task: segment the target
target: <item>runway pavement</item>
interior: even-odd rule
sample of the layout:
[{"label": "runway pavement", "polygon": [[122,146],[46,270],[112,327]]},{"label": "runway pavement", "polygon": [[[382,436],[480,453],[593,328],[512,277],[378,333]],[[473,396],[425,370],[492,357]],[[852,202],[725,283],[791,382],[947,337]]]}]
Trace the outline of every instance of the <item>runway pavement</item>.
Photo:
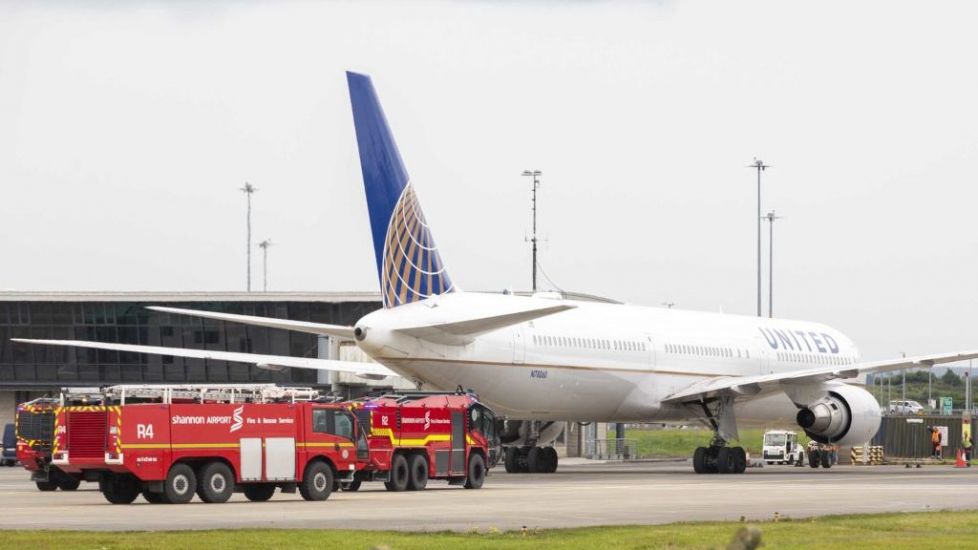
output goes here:
[{"label": "runway pavement", "polygon": [[83,483],[79,491],[44,493],[37,491],[22,468],[0,468],[0,529],[160,530],[220,528],[336,528],[412,530],[448,530],[546,528],[620,524],[645,524],[703,520],[768,519],[776,512],[794,518],[832,514],[978,508],[978,468],[965,469],[937,466],[909,470],[893,466],[837,466],[829,470],[778,466],[750,470],[744,475],[694,475],[688,463],[660,463],[563,465],[557,474],[510,474],[494,469],[482,490],[467,490],[432,481],[425,492],[387,493],[381,483],[368,483],[357,493],[334,493],[326,502],[305,502],[297,495],[278,494],[268,503],[252,503],[237,494],[226,504],[205,504],[196,499],[187,505],[151,505],[139,498],[133,505],[109,505],[92,483]]}]

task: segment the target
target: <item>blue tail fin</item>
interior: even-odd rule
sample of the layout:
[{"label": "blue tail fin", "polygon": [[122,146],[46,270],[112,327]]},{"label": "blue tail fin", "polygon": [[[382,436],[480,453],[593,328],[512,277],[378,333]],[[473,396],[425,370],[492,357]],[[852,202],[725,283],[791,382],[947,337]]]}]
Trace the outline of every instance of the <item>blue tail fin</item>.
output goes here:
[{"label": "blue tail fin", "polygon": [[348,82],[367,202],[384,307],[388,308],[453,291],[453,286],[439,254],[370,79],[367,75],[347,72]]}]

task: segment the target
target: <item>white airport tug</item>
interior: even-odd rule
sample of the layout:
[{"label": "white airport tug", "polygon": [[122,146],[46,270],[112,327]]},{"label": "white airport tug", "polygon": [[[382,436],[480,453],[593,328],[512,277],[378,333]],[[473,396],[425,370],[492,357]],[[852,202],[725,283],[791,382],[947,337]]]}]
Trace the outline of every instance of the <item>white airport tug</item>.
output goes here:
[{"label": "white airport tug", "polygon": [[763,440],[762,456],[765,464],[769,465],[776,464],[785,464],[802,465],[804,462],[805,450],[803,446],[799,444],[796,432],[785,430],[769,430],[764,433]]}]

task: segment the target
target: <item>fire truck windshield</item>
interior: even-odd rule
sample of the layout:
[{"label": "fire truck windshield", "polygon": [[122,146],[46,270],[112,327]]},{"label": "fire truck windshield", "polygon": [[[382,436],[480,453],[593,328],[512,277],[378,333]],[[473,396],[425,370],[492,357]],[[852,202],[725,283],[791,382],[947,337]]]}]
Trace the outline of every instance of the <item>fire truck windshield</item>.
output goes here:
[{"label": "fire truck windshield", "polygon": [[312,409],[312,424],[314,432],[332,434],[354,440],[354,418],[346,410],[328,409]]},{"label": "fire truck windshield", "polygon": [[481,405],[475,405],[470,408],[470,416],[471,424],[475,430],[483,434],[486,438],[488,443],[491,447],[496,447],[499,443],[496,431],[496,422],[494,414],[487,408]]}]

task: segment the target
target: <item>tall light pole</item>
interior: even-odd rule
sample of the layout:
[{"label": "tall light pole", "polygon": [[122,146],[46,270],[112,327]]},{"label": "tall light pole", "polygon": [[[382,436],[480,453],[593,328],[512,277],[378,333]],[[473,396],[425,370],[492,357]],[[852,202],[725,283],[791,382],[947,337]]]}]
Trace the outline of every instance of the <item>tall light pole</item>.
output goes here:
[{"label": "tall light pole", "polygon": [[763,217],[769,222],[769,318],[773,318],[773,237],[773,229],[774,221],[778,219],[782,219],[782,217],[776,215],[775,211],[773,210]]},{"label": "tall light pole", "polygon": [[971,359],[968,359],[968,374],[964,378],[964,408],[968,410],[969,414],[971,412],[971,408],[974,404],[974,400],[971,396]]},{"label": "tall light pole", "polygon": [[532,177],[532,231],[530,239],[532,246],[532,292],[536,293],[537,287],[537,234],[536,230],[537,206],[537,191],[539,187],[539,176],[543,173],[539,170],[523,170],[522,176]]},{"label": "tall light pole", "polygon": [[[902,394],[901,399],[905,401],[906,399],[906,368],[901,369],[902,381]],[[901,352],[902,358],[906,358],[906,352]]]},{"label": "tall light pole", "polygon": [[243,188],[239,188],[247,195],[247,242],[246,246],[247,264],[247,291],[251,292],[251,198],[253,193],[257,191],[257,188],[246,182]]},{"label": "tall light pole", "polygon": [[761,220],[761,173],[769,167],[760,160],[755,157],[753,165],[748,165],[748,168],[756,169],[757,173],[757,316],[762,317],[762,269]]},{"label": "tall light pole", "polygon": [[265,239],[258,244],[258,247],[262,249],[263,257],[263,292],[267,292],[268,287],[267,282],[268,282],[267,271],[268,248],[273,245],[270,239]]}]

